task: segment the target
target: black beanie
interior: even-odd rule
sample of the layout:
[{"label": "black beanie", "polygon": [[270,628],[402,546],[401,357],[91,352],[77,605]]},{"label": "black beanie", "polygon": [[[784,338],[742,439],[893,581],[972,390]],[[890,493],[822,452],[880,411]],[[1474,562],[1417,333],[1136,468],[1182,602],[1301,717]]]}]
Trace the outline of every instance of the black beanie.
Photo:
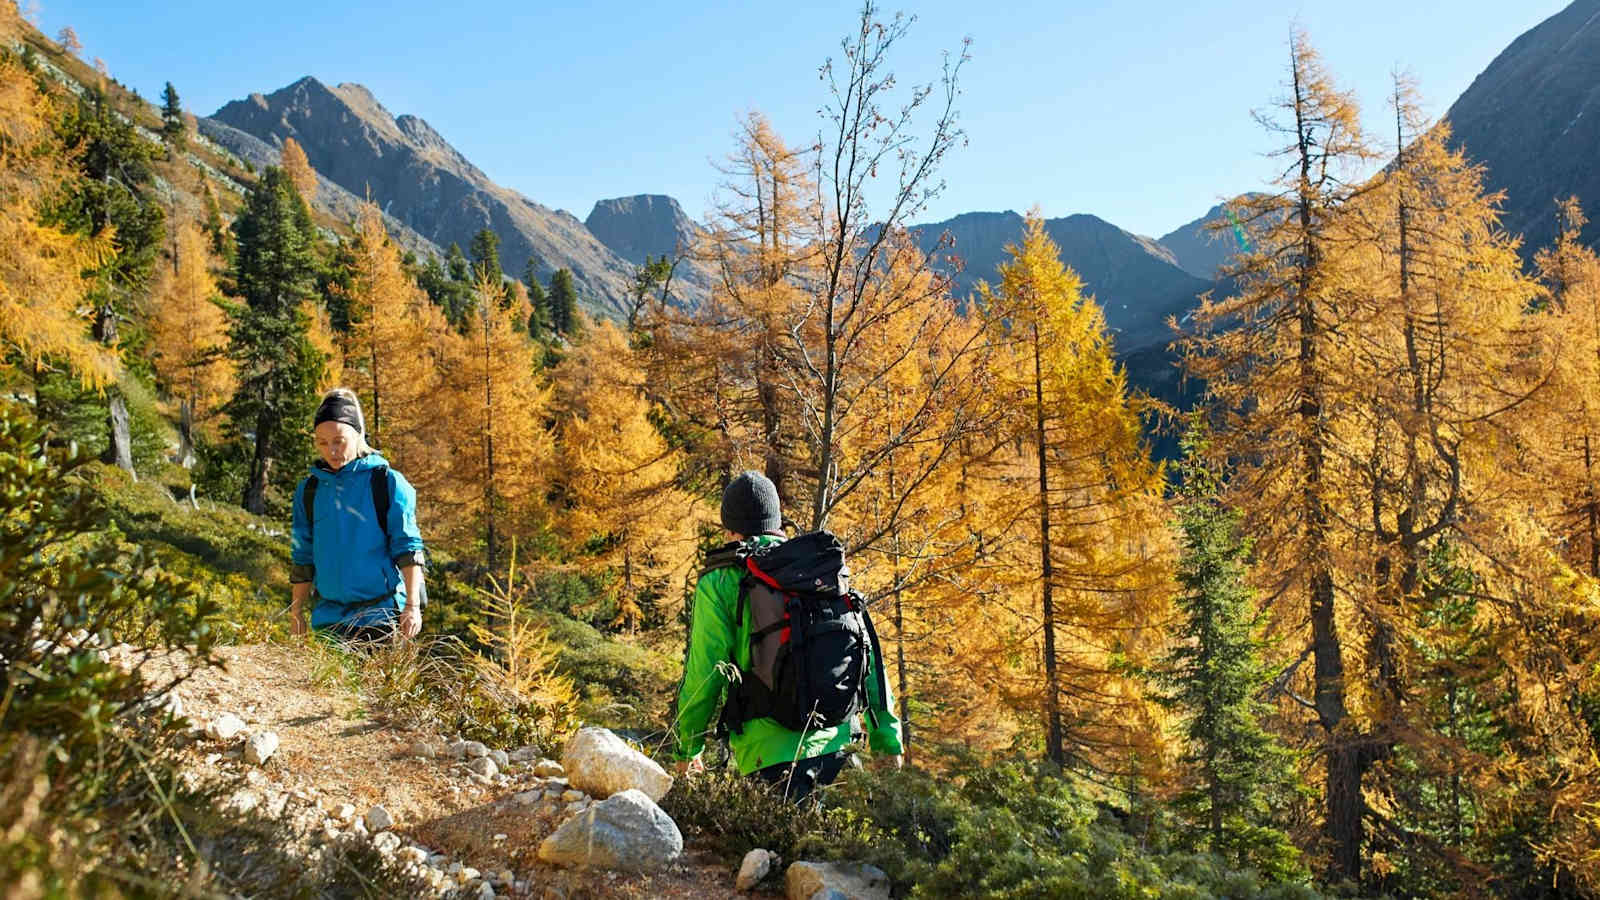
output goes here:
[{"label": "black beanie", "polygon": [[752,536],[767,533],[782,534],[782,519],[778,492],[772,481],[757,471],[745,471],[731,480],[723,492],[721,504],[721,522],[727,530],[741,535]]},{"label": "black beanie", "polygon": [[359,402],[353,393],[346,389],[336,389],[325,395],[315,415],[313,427],[328,421],[340,422],[348,425],[364,435],[364,419]]}]

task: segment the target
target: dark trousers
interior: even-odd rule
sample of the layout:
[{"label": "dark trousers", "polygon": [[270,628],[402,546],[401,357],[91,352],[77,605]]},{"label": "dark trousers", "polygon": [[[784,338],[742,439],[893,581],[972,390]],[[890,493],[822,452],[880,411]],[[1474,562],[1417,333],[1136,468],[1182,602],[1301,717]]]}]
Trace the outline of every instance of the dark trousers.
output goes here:
[{"label": "dark trousers", "polygon": [[328,636],[348,646],[370,649],[391,639],[395,632],[395,618],[388,619],[357,626],[352,626],[342,622],[330,626],[325,630]]},{"label": "dark trousers", "polygon": [[799,803],[811,795],[817,788],[832,783],[849,762],[850,754],[844,750],[820,756],[801,760],[793,764],[784,763],[756,770],[750,776],[783,790],[785,799],[793,803]]}]

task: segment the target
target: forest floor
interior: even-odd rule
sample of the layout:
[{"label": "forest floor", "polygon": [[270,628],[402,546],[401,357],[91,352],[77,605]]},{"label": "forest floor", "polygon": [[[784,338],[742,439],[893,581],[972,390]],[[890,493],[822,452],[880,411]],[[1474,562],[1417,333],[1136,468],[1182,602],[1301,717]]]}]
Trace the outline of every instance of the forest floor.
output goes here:
[{"label": "forest floor", "polygon": [[[238,737],[228,742],[200,736],[183,751],[188,770],[199,774],[244,776],[249,789],[242,802],[282,814],[289,803],[327,814],[307,817],[313,828],[334,829],[340,805],[353,806],[357,823],[374,805],[381,805],[394,819],[393,831],[407,848],[420,846],[442,868],[441,857],[503,879],[495,881],[496,896],[551,898],[607,897],[735,898],[733,870],[689,845],[680,860],[665,871],[647,874],[561,869],[538,860],[538,846],[564,819],[562,811],[515,802],[513,794],[542,786],[529,765],[511,766],[505,784],[486,785],[473,779],[455,759],[424,759],[408,751],[420,741],[449,741],[455,736],[427,734],[395,728],[369,718],[356,691],[339,684],[319,684],[309,650],[271,643],[222,647],[223,668],[202,668],[177,689],[184,713],[199,728],[228,712],[242,718],[248,732],[274,731],[281,747],[260,767],[244,762]],[[156,659],[150,676],[176,672],[183,659]],[[452,885],[461,894],[477,896],[481,885]],[[363,830],[354,823],[337,823],[338,828]]]}]

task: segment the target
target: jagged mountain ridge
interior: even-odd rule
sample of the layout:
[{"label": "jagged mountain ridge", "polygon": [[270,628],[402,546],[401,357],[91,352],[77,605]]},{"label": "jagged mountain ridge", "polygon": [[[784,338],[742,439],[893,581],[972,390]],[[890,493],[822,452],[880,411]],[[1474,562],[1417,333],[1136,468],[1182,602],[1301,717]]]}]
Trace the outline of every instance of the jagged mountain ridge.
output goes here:
[{"label": "jagged mountain ridge", "polygon": [[509,274],[520,275],[531,257],[544,278],[558,268],[570,268],[584,304],[599,312],[613,314],[621,309],[633,267],[592,235],[572,214],[547,208],[492,181],[423,120],[411,115],[392,116],[366,87],[349,83],[330,87],[309,76],[268,95],[257,94],[225,105],[210,118],[273,146],[292,136],[302,145],[313,168],[330,181],[356,196],[370,195],[386,213],[437,246],[468,245],[473,235],[487,226],[500,237],[500,260]]},{"label": "jagged mountain ridge", "polygon": [[[1149,238],[1133,234],[1092,215],[1081,214],[1045,220],[1046,233],[1060,246],[1062,259],[1082,277],[1086,289],[1103,307],[1119,353],[1171,340],[1166,320],[1169,315],[1181,315],[1191,309],[1197,296],[1212,287],[1211,282],[1192,275],[1179,266],[1177,257],[1167,248]],[[937,262],[952,272],[958,297],[969,295],[979,281],[996,282],[996,268],[1008,258],[1005,247],[1022,239],[1023,217],[1014,211],[966,213],[945,221],[914,227],[925,249],[931,249],[947,231],[954,244],[937,254]]]},{"label": "jagged mountain ridge", "polygon": [[1582,236],[1591,247],[1600,239],[1600,128],[1600,0],[1578,0],[1516,39],[1491,62],[1452,106],[1447,115],[1456,142],[1487,169],[1489,186],[1507,192],[1502,223],[1509,232],[1523,235],[1525,257],[1552,243],[1556,232],[1555,201],[1576,194],[1592,218]]},{"label": "jagged mountain ridge", "polygon": [[[281,164],[281,144],[273,145],[214,119],[200,117],[197,121],[199,131],[202,136],[258,169]],[[359,212],[362,199],[318,172],[318,190],[311,200],[313,207],[342,222],[353,222]],[[415,253],[420,257],[443,256],[444,250],[385,211],[384,221],[391,238],[402,248]]]},{"label": "jagged mountain ridge", "polygon": [[1218,229],[1214,226],[1227,222],[1224,204],[1216,204],[1204,215],[1177,228],[1159,239],[1159,243],[1171,253],[1180,267],[1195,277],[1207,280],[1217,279],[1223,266],[1239,251],[1239,243],[1231,228]]}]

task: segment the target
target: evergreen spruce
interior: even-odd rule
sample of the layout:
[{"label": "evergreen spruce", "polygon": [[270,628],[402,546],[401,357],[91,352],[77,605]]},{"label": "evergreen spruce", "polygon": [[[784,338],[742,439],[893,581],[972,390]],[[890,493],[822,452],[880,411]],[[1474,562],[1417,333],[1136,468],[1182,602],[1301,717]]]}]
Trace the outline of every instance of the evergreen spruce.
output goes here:
[{"label": "evergreen spruce", "polygon": [[1220,474],[1205,464],[1205,427],[1195,418],[1185,436],[1179,525],[1183,551],[1175,578],[1182,591],[1175,604],[1180,613],[1174,645],[1155,677],[1164,692],[1161,702],[1181,715],[1186,748],[1182,760],[1193,772],[1192,782],[1175,800],[1178,812],[1205,835],[1201,846],[1242,867],[1252,867],[1275,879],[1302,876],[1298,852],[1285,833],[1273,824],[1272,804],[1294,784],[1291,757],[1260,724],[1269,707],[1257,697],[1271,677],[1263,661],[1256,603],[1245,581],[1250,544],[1239,536],[1239,514],[1217,502]]},{"label": "evergreen spruce", "polygon": [[552,326],[549,296],[538,277],[539,267],[537,257],[531,255],[523,271],[522,280],[526,288],[530,307],[530,312],[527,328],[528,336],[534,340],[542,340],[550,333]]},{"label": "evergreen spruce", "polygon": [[491,229],[483,228],[475,234],[470,244],[473,274],[478,278],[499,281],[502,277],[502,270],[498,252],[500,241],[497,235]]},{"label": "evergreen spruce", "polygon": [[307,206],[283,170],[270,166],[251,192],[234,227],[238,246],[234,276],[244,303],[235,308],[230,335],[233,356],[238,366],[238,390],[226,408],[236,437],[250,446],[251,458],[242,500],[245,508],[259,515],[267,511],[271,487],[280,490],[274,499],[281,505],[313,455],[306,428],[315,410],[325,359],[312,345],[307,307],[316,290],[315,233]]},{"label": "evergreen spruce", "polygon": [[577,296],[570,270],[563,268],[554,272],[551,277],[548,301],[551,323],[556,332],[569,337],[574,336],[578,327]]},{"label": "evergreen spruce", "polygon": [[162,97],[162,136],[172,151],[181,152],[186,148],[187,129],[179,95],[170,80],[165,85]]}]

